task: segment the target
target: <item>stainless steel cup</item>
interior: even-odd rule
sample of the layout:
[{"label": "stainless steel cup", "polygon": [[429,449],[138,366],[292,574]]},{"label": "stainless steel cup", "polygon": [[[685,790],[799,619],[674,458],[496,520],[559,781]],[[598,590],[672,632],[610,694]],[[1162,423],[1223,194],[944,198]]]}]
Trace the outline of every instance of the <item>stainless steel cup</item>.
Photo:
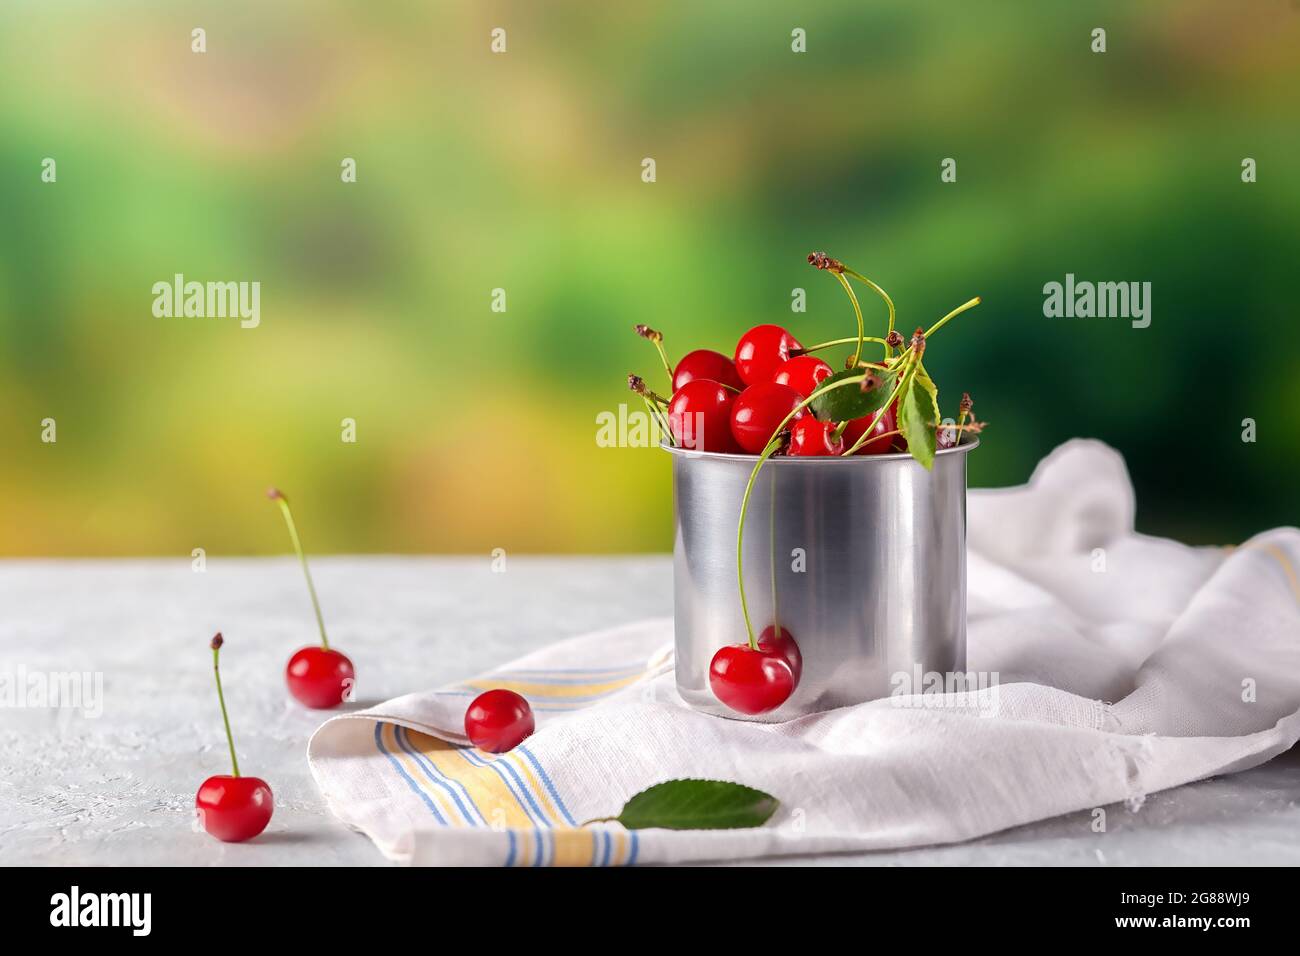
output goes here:
[{"label": "stainless steel cup", "polygon": [[777,721],[890,695],[896,675],[965,672],[966,548],[966,456],[978,441],[938,451],[931,472],[905,454],[843,457],[772,458],[761,468],[751,495],[743,548],[746,595],[756,635],[776,619],[791,632],[803,653],[803,677],[791,698],[775,711],[749,719],[723,706],[711,692],[708,676],[711,659],[720,647],[747,640],[737,586],[737,528],[744,491],[757,457],[666,449],[673,455],[676,681],[683,699],[697,710],[732,718]]}]

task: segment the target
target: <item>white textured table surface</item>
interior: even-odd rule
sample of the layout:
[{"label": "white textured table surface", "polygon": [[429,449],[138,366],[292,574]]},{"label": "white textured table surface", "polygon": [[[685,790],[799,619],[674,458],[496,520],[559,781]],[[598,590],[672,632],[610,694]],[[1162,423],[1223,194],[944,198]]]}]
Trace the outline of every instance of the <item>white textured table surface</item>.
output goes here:
[{"label": "white textured table surface", "polygon": [[[70,709],[0,706],[0,864],[378,865],[385,862],[367,838],[346,829],[327,812],[305,765],[305,741],[323,717],[294,704],[284,687],[283,667],[293,650],[316,639],[311,611],[296,560],[214,559],[202,574],[192,572],[189,560],[0,562],[0,680],[24,672],[102,672],[103,713],[95,718]],[[332,640],[358,667],[358,707],[476,673],[562,637],[671,611],[671,560],[659,557],[607,559],[509,558],[506,573],[492,573],[490,558],[322,558],[312,562]],[[887,865],[944,864],[1300,864],[1300,749],[1251,771],[1150,796],[1139,811],[1108,807],[1107,833],[1093,833],[1091,814],[1077,813],[957,846],[798,861]],[[223,679],[243,772],[265,778],[276,794],[276,813],[266,833],[246,845],[225,845],[191,829],[194,792],[207,775],[230,772],[206,644],[214,631],[224,631]]]}]

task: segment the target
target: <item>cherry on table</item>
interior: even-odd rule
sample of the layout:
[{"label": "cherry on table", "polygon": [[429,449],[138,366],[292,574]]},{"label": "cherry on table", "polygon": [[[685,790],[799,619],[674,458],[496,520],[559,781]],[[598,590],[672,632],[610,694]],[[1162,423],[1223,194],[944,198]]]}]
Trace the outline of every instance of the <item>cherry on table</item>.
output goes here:
[{"label": "cherry on table", "polygon": [[286,668],[286,681],[292,695],[303,704],[314,709],[329,709],[350,698],[355,681],[355,671],[350,659],[338,651],[315,645],[309,645],[298,650],[291,658]]},{"label": "cherry on table", "polygon": [[752,385],[770,380],[780,365],[790,358],[791,351],[802,347],[792,334],[780,326],[764,324],[753,327],[740,337],[734,355],[734,364],[743,382]]},{"label": "cherry on table", "polygon": [[206,832],[224,842],[242,842],[261,834],[271,819],[274,803],[272,792],[267,784],[259,778],[227,775],[214,775],[203,782],[196,795],[196,808]]},{"label": "cherry on table", "polygon": [[793,693],[796,682],[791,664],[774,646],[761,646],[756,650],[745,643],[725,646],[717,651],[711,661],[709,673],[710,686],[715,696],[730,709],[748,715],[762,714],[780,707]]},{"label": "cherry on table", "polygon": [[273,813],[274,801],[270,787],[260,778],[241,776],[233,743],[219,672],[219,650],[223,643],[223,636],[219,633],[212,638],[213,666],[219,700],[232,763],[232,775],[214,775],[203,782],[196,795],[196,811],[206,832],[225,842],[241,842],[255,837],[265,829]]},{"label": "cherry on table", "polygon": [[[760,454],[774,436],[777,428],[786,417],[799,406],[804,397],[788,385],[767,381],[752,385],[734,399],[731,411],[731,432],[739,446],[751,454]],[[792,425],[807,414],[805,409],[800,409],[791,420]]]},{"label": "cherry on table", "polygon": [[355,670],[348,656],[330,648],[320,606],[287,496],[276,488],[270,488],[267,497],[279,505],[306,580],[320,635],[320,645],[303,647],[293,654],[286,668],[286,682],[292,695],[303,704],[314,709],[330,709],[349,699],[355,683]]},{"label": "cherry on table", "polygon": [[491,753],[503,753],[513,749],[535,731],[535,718],[527,700],[515,692],[504,689],[491,689],[476,697],[467,708],[464,721],[466,735],[476,747]]},{"label": "cherry on table", "polygon": [[717,351],[706,349],[699,349],[686,354],[677,364],[672,377],[672,386],[674,393],[689,382],[698,379],[707,379],[740,391],[745,386],[731,358]]},{"label": "cherry on table", "polygon": [[825,362],[816,356],[804,354],[791,358],[777,367],[772,380],[778,383],[787,385],[793,388],[804,398],[808,398],[820,383],[833,374],[831,367]]},{"label": "cherry on table", "polygon": [[741,451],[732,436],[731,421],[735,393],[716,381],[705,379],[693,379],[677,390],[668,404],[668,422],[674,437],[680,447],[700,451],[735,453]]},{"label": "cherry on table", "polygon": [[821,421],[809,416],[804,416],[793,423],[788,451],[789,456],[837,456],[842,454],[846,448],[844,437],[835,435],[836,425],[832,422]]}]

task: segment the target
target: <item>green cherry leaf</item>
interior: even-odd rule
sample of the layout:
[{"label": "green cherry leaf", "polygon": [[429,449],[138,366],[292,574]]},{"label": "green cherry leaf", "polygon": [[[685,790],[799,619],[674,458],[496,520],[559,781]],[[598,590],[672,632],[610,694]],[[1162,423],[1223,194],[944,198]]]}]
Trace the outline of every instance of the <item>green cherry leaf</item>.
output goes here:
[{"label": "green cherry leaf", "polygon": [[654,785],[632,797],[615,820],[630,830],[657,828],[680,830],[748,828],[762,826],[780,806],[777,799],[761,791],[731,782],[696,779],[677,779]]},{"label": "green cherry leaf", "polygon": [[899,428],[914,458],[928,470],[933,468],[940,414],[937,399],[937,388],[922,366],[918,365],[914,376],[899,399]]},{"label": "green cherry leaf", "polygon": [[[871,415],[883,407],[896,384],[896,372],[879,369],[848,369],[836,373],[824,380],[814,392],[810,407],[817,418],[824,421],[839,422]],[[832,385],[850,376],[859,376],[868,371],[872,372],[879,381],[878,385],[865,392],[861,388],[848,385],[827,390]]]}]

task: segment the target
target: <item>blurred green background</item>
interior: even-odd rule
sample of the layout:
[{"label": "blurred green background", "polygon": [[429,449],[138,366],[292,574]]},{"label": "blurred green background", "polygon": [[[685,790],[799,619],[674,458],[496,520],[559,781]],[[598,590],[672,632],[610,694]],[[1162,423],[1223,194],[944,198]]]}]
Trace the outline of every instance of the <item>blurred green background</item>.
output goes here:
[{"label": "blurred green background", "polygon": [[[1070,436],[1096,436],[1123,451],[1135,476],[1141,529],[1198,542],[1233,542],[1272,525],[1296,522],[1295,468],[1300,459],[1300,337],[1295,292],[1300,235],[1300,9],[1290,0],[1143,3],[365,2],[85,3],[6,0],[0,21],[0,554],[95,555],[285,552],[284,528],[262,491],[274,482],[292,496],[311,552],[619,552],[669,549],[671,496],[666,456],[656,450],[598,448],[595,415],[629,400],[623,378],[634,369],[662,388],[654,351],[630,332],[637,321],[663,329],[670,354],[707,345],[727,352],[749,324],[782,322],[806,343],[853,332],[852,314],[836,282],[804,264],[807,251],[824,248],[880,282],[895,297],[905,332],[979,293],[985,305],[952,323],[926,354],[948,413],[966,389],[991,427],[971,464],[973,486],[1022,483],[1042,455]],[[261,327],[244,330],[235,319],[154,318],[151,286],[180,272],[190,279],[261,281]],[[1070,272],[1084,280],[1153,282],[1152,324],[1043,317],[1043,285]],[[885,310],[864,296],[869,325],[880,335]],[[358,183],[340,183],[342,158],[358,160]],[[1241,183],[1242,157],[1257,159],[1259,182]],[[1090,52],[1092,28],[1107,28],[1107,53]],[[790,313],[794,287],[808,289],[807,313]],[[207,29],[207,53],[190,52],[192,28]],[[507,53],[489,51],[492,28],[507,30]],[[57,184],[40,182],[43,158],[57,159]],[[943,158],[957,159],[957,183],[939,181]],[[342,418],[357,419],[357,443],[340,441]],[[45,417],[57,419],[57,444],[40,441]],[[1241,442],[1244,417],[1257,419],[1258,442]],[[657,182],[641,182],[642,158],[657,160]],[[792,29],[807,31],[807,53],[791,52]],[[507,312],[489,308],[496,287],[507,290]]]}]

